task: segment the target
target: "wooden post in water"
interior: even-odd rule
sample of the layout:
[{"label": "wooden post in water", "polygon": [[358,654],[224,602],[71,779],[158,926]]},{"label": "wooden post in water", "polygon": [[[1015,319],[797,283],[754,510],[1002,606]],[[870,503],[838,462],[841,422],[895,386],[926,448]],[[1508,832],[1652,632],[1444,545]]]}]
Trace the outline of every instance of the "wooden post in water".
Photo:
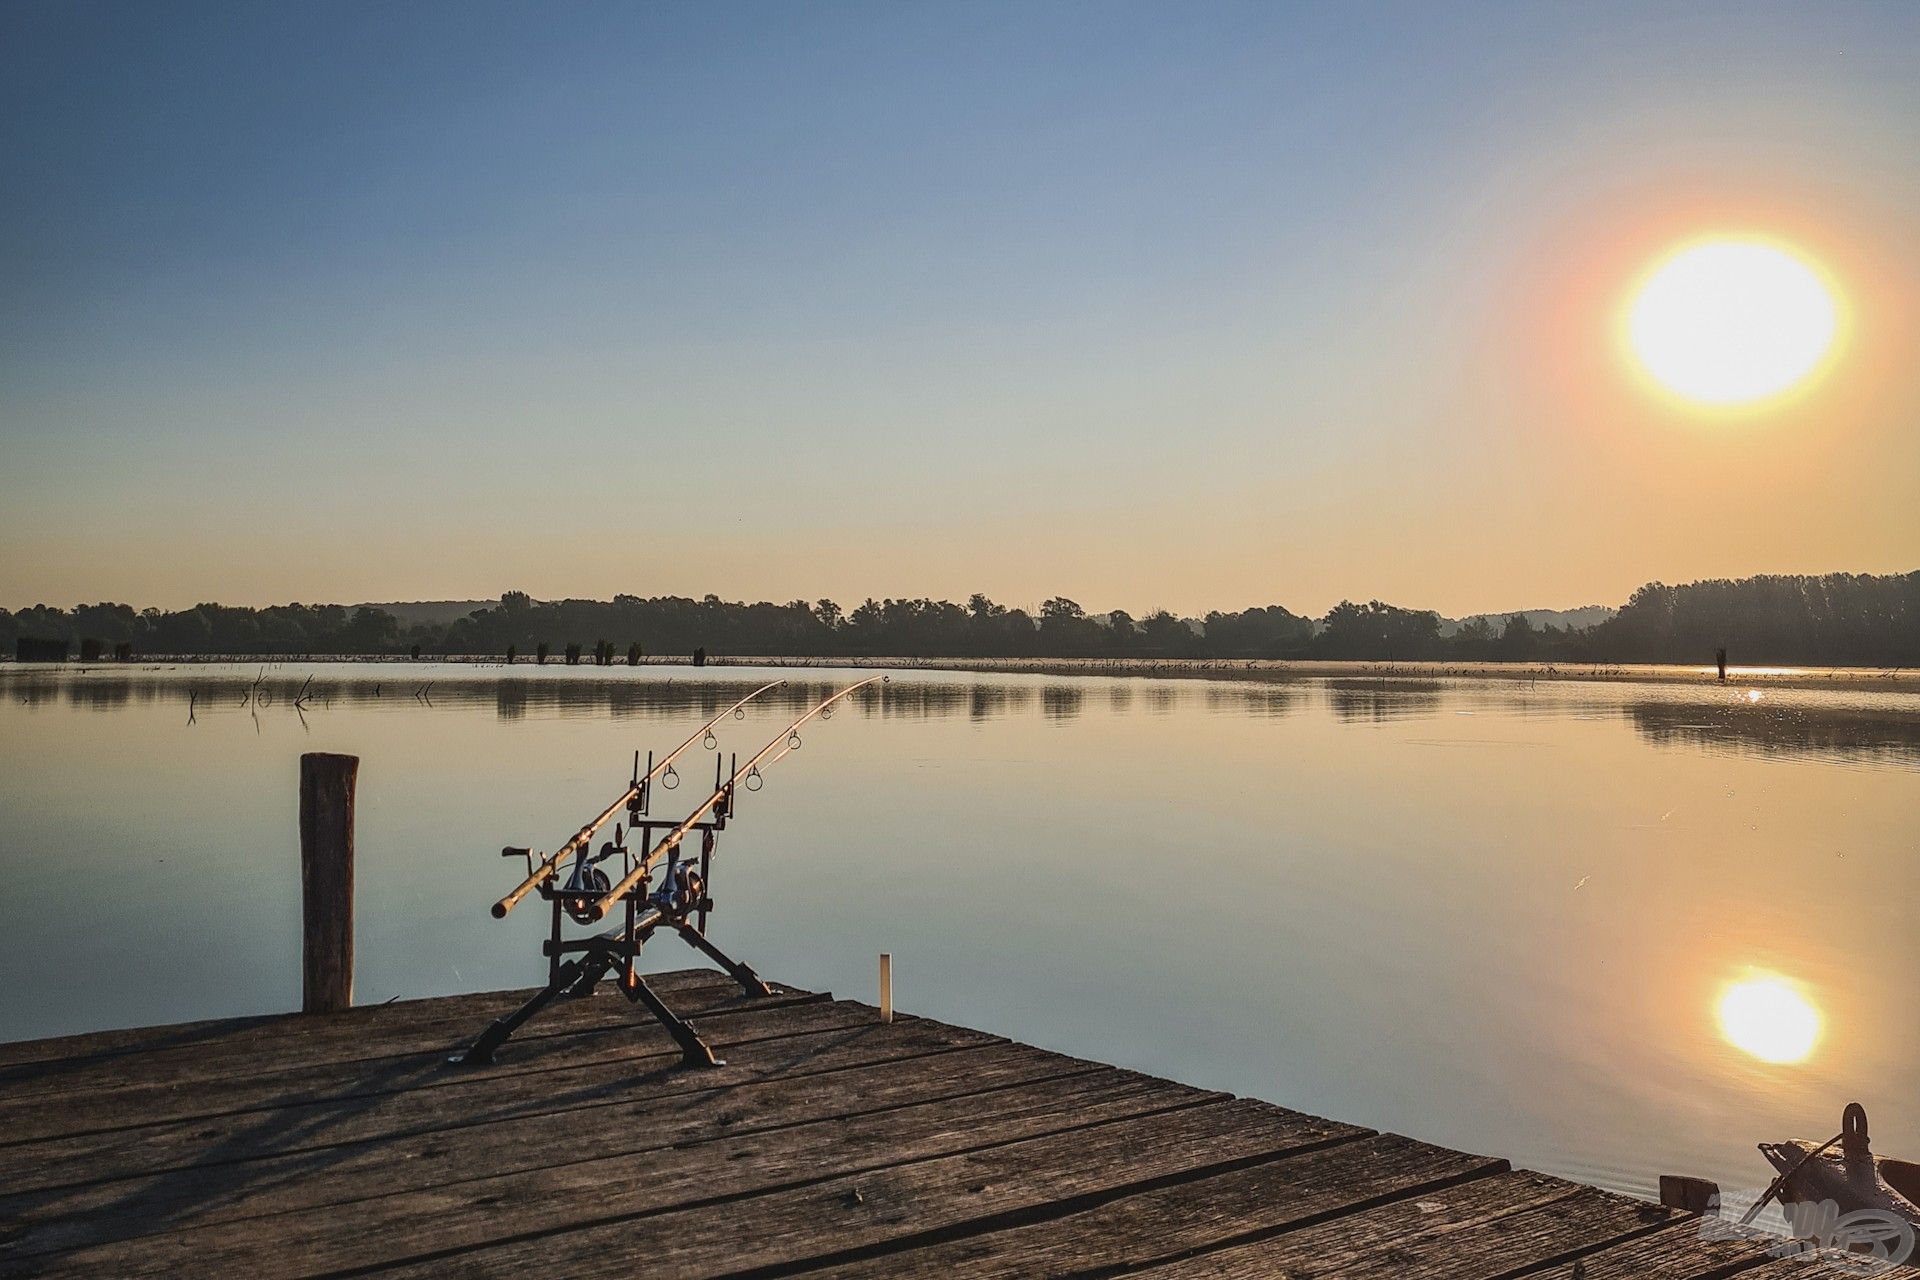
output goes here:
[{"label": "wooden post in water", "polygon": [[303,1013],[334,1012],[351,1008],[353,987],[354,812],[358,757],[331,753],[304,753],[300,759],[299,823],[303,903]]}]

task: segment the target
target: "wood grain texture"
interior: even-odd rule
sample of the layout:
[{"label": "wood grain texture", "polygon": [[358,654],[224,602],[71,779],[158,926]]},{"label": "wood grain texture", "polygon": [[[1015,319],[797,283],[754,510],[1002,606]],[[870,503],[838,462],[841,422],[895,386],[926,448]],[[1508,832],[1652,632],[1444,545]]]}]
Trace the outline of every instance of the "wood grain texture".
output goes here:
[{"label": "wood grain texture", "polygon": [[952,1151],[1080,1125],[1087,1119],[1126,1117],[1176,1104],[1195,1092],[1107,1067],[1097,1072],[896,1110],[649,1152],[644,1160],[622,1156],[562,1164],[510,1175],[470,1176],[491,1166],[482,1150],[466,1168],[469,1176],[430,1188],[358,1201],[352,1206],[350,1231],[342,1231],[342,1214],[332,1207],[148,1237],[62,1255],[46,1275],[172,1276],[199,1267],[223,1274],[315,1276],[486,1246],[495,1240],[612,1220],[624,1238],[639,1239],[677,1208],[719,1199],[735,1199],[901,1158],[923,1160]]},{"label": "wood grain texture", "polygon": [[841,1280],[875,1280],[897,1276],[1019,1277],[1068,1274],[1095,1258],[1104,1266],[1144,1267],[1198,1249],[1271,1236],[1328,1218],[1507,1170],[1506,1161],[1462,1154],[1393,1135],[1377,1135],[1174,1186],[1137,1194],[1058,1219],[964,1238],[903,1254],[894,1254],[817,1273]]},{"label": "wood grain texture", "polygon": [[[203,1062],[181,1072],[172,1061],[150,1072],[110,1071],[87,1090],[0,1097],[0,1168],[8,1145],[50,1138],[79,1138],[88,1134],[416,1088],[541,1072],[554,1067],[649,1055],[669,1043],[661,1029],[624,1000],[609,992],[568,1004],[568,1012],[583,1012],[570,1028],[550,1027],[547,1034],[513,1040],[494,1062],[456,1072],[445,1071],[449,1055],[470,1039],[476,1025],[467,1020],[363,1045],[361,1054],[372,1054],[376,1043],[402,1052],[287,1067],[275,1067],[264,1051],[256,1051],[232,1071]],[[816,997],[776,997],[759,1001],[740,998],[735,988],[702,988],[675,998],[680,1010],[731,1043],[860,1021],[860,1015]]]},{"label": "wood grain texture", "polygon": [[[61,1093],[91,1093],[136,1079],[142,1086],[234,1078],[266,1071],[290,1072],[321,1065],[367,1061],[409,1053],[438,1052],[473,1036],[483,1025],[513,1009],[534,993],[530,990],[470,996],[401,1001],[328,1015],[287,1015],[167,1028],[165,1037],[132,1037],[127,1047],[44,1058],[26,1057],[0,1066],[0,1103]],[[513,1045],[550,1036],[634,1023],[635,1015],[608,984],[592,999],[558,1001],[516,1037]],[[649,984],[676,1007],[692,1015],[754,1004],[726,974],[703,969],[648,976]],[[783,986],[767,1005],[822,998]],[[26,1055],[44,1052],[35,1046],[61,1046],[73,1038],[56,1041],[30,1041],[7,1047]],[[112,1043],[123,1033],[109,1032],[102,1035]]]},{"label": "wood grain texture", "polygon": [[1143,1272],[1160,1280],[1188,1280],[1195,1277],[1312,1277],[1380,1274],[1384,1267],[1397,1277],[1458,1277],[1503,1274],[1529,1262],[1545,1265],[1559,1240],[1604,1245],[1656,1225],[1642,1214],[1671,1212],[1534,1173],[1517,1172],[1487,1178],[1342,1218],[1271,1240],[1221,1250]]},{"label": "wood grain texture", "polygon": [[652,984],[728,1057],[719,1070],[685,1069],[673,1040],[614,993],[557,1003],[487,1067],[453,1068],[444,1058],[529,992],[459,996],[323,1015],[241,1019],[0,1046],[0,1276],[392,1276],[769,1277],[802,1273],[850,1280],[926,1276],[1348,1277],[1445,1280],[1531,1276],[1591,1280],[1815,1280],[1831,1262],[1771,1259],[1767,1242],[1702,1239],[1697,1218],[1472,1156],[1008,1042],[987,1033],[906,1016],[884,1025],[873,1007],[785,989],[773,999],[749,1000],[717,971],[660,974]]},{"label": "wood grain texture", "polygon": [[[1581,1280],[1722,1280],[1735,1274],[1749,1275],[1748,1269],[1770,1260],[1769,1250],[1782,1243],[1776,1236],[1739,1240],[1703,1238],[1698,1217],[1685,1217],[1648,1237],[1597,1251],[1580,1258]],[[1571,1260],[1536,1273],[1548,1280],[1570,1280],[1575,1270]]]},{"label": "wood grain texture", "polygon": [[518,1274],[541,1264],[580,1278],[628,1277],[642,1257],[646,1274],[668,1277],[753,1276],[893,1254],[954,1238],[1085,1210],[1132,1192],[1361,1135],[1362,1131],[1249,1101],[1227,1100],[1116,1119],[1107,1108],[1079,1108],[1074,1126],[1040,1136],[1012,1138],[950,1156],[887,1165],[806,1185],[637,1219],[623,1219],[490,1249],[441,1257],[392,1273],[408,1277]]},{"label": "wood grain texture", "polygon": [[[457,1181],[478,1169],[501,1174],[617,1155],[638,1156],[649,1151],[997,1090],[1020,1084],[1101,1070],[1098,1066],[998,1042],[959,1048],[931,1042],[915,1028],[902,1034],[822,1039],[810,1052],[766,1065],[752,1077],[739,1067],[729,1081],[680,1093],[658,1089],[635,1098],[516,1116],[474,1115],[449,1127],[353,1141],[325,1148],[43,1191],[0,1195],[0,1220],[15,1224],[13,1237],[0,1242],[0,1260],[172,1230],[335,1204]],[[682,1075],[690,1087],[707,1081]],[[924,1054],[938,1061],[911,1062]]]},{"label": "wood grain texture", "polygon": [[[245,1107],[173,1120],[0,1147],[0,1185],[13,1190],[42,1189],[323,1148],[350,1142],[630,1098],[643,1091],[687,1092],[755,1070],[745,1063],[695,1075],[679,1069],[681,1053],[662,1029],[653,1025],[626,1036],[575,1037],[538,1043],[548,1048],[533,1057],[477,1068],[453,1068],[440,1056],[387,1064],[359,1084],[337,1083],[318,1096],[275,1083]],[[790,1006],[752,1017],[716,1018],[702,1022],[716,1048],[764,1044],[753,1060],[771,1063],[818,1052],[834,1042],[827,1032],[848,1040],[878,1038],[879,1027],[872,1009],[836,1002]],[[894,1024],[910,1034],[918,1028],[931,1046],[988,1040],[980,1033],[914,1021]],[[787,1047],[779,1042],[803,1037],[806,1042]],[[217,1090],[206,1105],[218,1104]]]},{"label": "wood grain texture", "polygon": [[[1756,1268],[1737,1273],[1737,1280],[1855,1280],[1863,1276],[1873,1276],[1875,1272],[1859,1270],[1857,1261],[1850,1263],[1843,1259],[1815,1254],[1773,1260]],[[1882,1280],[1910,1280],[1920,1272],[1909,1266],[1902,1266],[1877,1273]]]}]

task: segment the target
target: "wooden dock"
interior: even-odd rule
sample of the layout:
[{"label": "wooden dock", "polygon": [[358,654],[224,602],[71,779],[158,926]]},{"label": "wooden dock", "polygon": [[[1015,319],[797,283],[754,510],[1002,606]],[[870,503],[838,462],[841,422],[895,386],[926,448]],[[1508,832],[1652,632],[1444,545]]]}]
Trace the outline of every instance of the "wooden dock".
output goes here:
[{"label": "wooden dock", "polygon": [[977,1031],[906,1016],[884,1024],[871,1006],[788,989],[751,1001],[713,970],[660,975],[655,987],[729,1059],[722,1069],[682,1070],[673,1042],[613,992],[557,1004],[486,1067],[452,1067],[446,1055],[528,993],[497,993],[396,1003],[333,1014],[240,1019],[0,1045],[0,1273],[9,1276],[411,1276],[832,1277],[1145,1275],[1164,1280],[1204,1277],[1547,1277],[1776,1280],[1837,1275],[1829,1262],[1769,1258],[1763,1242],[1703,1240],[1693,1217],[1471,1155],[1036,1049]]}]

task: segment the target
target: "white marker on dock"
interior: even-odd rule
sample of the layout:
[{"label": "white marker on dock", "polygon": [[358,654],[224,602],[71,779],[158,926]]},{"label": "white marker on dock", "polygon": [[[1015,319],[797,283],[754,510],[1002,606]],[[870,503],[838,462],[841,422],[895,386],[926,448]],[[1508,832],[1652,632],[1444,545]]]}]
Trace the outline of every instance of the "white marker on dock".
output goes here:
[{"label": "white marker on dock", "polygon": [[892,981],[891,974],[891,953],[882,952],[879,957],[879,999],[881,1019],[882,1023],[891,1023],[893,1016]]}]

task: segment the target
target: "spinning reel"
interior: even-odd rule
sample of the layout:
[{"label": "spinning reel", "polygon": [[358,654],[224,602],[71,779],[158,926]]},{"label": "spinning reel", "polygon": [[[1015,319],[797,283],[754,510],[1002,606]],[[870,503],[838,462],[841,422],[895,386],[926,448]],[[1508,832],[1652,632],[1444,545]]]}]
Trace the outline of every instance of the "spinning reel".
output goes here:
[{"label": "spinning reel", "polygon": [[579,856],[563,888],[567,896],[559,899],[559,903],[568,916],[580,924],[592,924],[596,920],[592,903],[587,895],[602,896],[611,888],[612,880],[598,864],[617,854],[623,855],[627,869],[631,869],[631,854],[625,845],[621,825],[616,823],[613,841],[603,843],[597,854]]}]

